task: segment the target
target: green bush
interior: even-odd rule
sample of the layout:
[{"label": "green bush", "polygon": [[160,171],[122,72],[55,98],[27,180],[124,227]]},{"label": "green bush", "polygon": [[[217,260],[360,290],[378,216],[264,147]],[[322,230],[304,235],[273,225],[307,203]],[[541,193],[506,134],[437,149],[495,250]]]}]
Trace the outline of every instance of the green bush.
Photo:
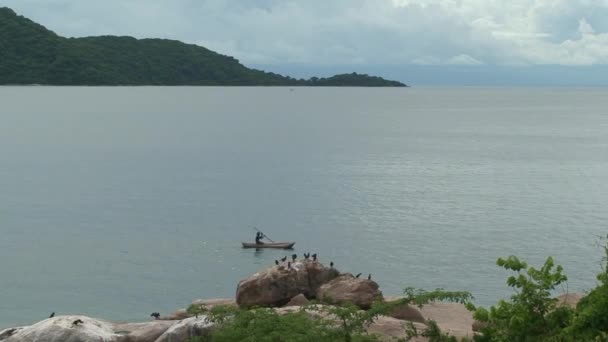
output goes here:
[{"label": "green bush", "polygon": [[[206,314],[209,321],[218,323],[218,328],[213,330],[209,338],[202,338],[192,339],[188,342],[310,342],[332,342],[336,341],[355,342],[374,342],[378,341],[377,337],[365,333],[365,325],[373,320],[372,313],[362,311],[352,304],[338,307],[308,306],[294,312],[279,314],[275,310],[267,308],[259,308],[247,310],[229,306],[217,306],[209,310],[201,306],[191,306],[188,311],[194,314]],[[325,316],[334,318],[321,318]]]},{"label": "green bush", "polygon": [[571,325],[565,329],[562,336],[568,338],[592,341],[608,341],[608,249],[608,245],[604,244],[604,250],[605,256],[603,262],[603,271],[597,277],[599,285],[588,293],[577,305]]}]

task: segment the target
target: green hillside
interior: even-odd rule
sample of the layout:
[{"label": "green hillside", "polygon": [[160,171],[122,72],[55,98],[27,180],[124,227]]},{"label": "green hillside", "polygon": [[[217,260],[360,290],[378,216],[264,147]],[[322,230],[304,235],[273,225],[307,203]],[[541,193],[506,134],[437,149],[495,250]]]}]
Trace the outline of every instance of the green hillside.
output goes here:
[{"label": "green hillside", "polygon": [[353,73],[326,78],[312,78],[308,80],[300,80],[245,67],[235,58],[219,54],[200,46],[164,39],[137,39],[130,37],[105,36],[80,38],[65,38],[28,19],[18,15],[9,8],[0,8],[0,84],[86,85],[203,85],[250,86],[254,85],[269,86],[406,86],[400,82],[390,81],[377,77]]}]

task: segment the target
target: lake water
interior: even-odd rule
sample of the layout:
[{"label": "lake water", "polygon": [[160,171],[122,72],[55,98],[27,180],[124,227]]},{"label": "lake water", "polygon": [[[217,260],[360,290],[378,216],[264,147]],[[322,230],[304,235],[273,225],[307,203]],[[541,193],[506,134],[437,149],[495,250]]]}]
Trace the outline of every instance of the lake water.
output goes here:
[{"label": "lake water", "polygon": [[339,270],[372,275],[386,294],[399,294],[405,286],[472,291],[481,304],[490,304],[511,293],[504,284],[508,273],[494,265],[497,257],[515,254],[537,265],[550,255],[565,267],[570,292],[593,287],[602,256],[596,237],[608,233],[608,89],[486,88],[342,89],[326,88],[138,88],[0,87],[0,328],[39,321],[55,310],[58,314],[77,313],[117,320],[148,320],[150,312],[170,313],[197,298],[234,296],[238,280],[271,264],[286,252],[242,250],[239,242],[253,240],[255,225],[275,240],[297,240],[295,253],[318,252],[323,263],[334,261]]}]

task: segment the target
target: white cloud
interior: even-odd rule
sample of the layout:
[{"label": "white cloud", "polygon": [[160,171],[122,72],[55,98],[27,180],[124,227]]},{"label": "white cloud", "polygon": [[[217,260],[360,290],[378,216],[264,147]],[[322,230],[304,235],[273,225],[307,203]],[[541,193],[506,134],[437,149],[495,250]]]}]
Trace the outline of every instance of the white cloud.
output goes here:
[{"label": "white cloud", "polygon": [[234,56],[247,63],[276,64],[296,63],[323,64],[551,64],[577,65],[608,64],[608,0],[332,0],[244,0],[240,1],[218,0],[74,0],[0,0],[0,5],[7,5],[62,34],[73,36],[108,34],[133,35],[139,37],[165,37],[201,44],[211,49]]}]

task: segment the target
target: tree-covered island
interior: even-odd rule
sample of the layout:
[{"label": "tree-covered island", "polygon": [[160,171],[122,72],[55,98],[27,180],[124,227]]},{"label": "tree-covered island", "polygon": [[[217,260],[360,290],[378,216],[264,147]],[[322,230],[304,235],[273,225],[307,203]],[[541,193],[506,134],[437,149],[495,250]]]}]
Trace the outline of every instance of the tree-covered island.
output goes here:
[{"label": "tree-covered island", "polygon": [[200,46],[164,39],[137,39],[130,37],[104,36],[79,38],[65,38],[26,18],[18,15],[11,8],[0,8],[0,85],[25,85],[30,84],[53,85],[192,85],[225,86],[350,86],[373,87],[406,87],[403,83],[363,74],[344,74],[326,78],[297,79],[273,73],[247,68],[234,58],[217,53]]}]

